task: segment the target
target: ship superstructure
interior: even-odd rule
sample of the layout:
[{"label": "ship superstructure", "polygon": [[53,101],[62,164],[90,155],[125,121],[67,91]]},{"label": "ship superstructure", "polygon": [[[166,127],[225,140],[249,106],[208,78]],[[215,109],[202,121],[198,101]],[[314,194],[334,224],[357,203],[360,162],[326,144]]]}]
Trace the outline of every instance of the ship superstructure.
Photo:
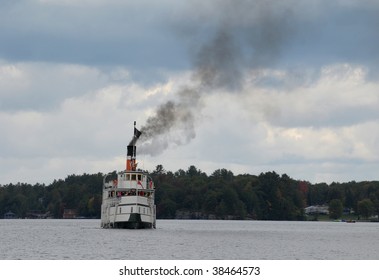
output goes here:
[{"label": "ship superstructure", "polygon": [[136,143],[141,133],[135,126],[134,122],[134,135],[127,148],[127,152],[126,167],[124,171],[118,172],[117,179],[113,179],[109,174],[104,177],[103,182],[103,192],[101,212],[101,227],[106,228],[129,228],[133,229],[144,228],[155,228],[156,224],[156,209],[154,197],[155,195],[155,189],[153,181],[147,172],[137,168],[136,153]]}]

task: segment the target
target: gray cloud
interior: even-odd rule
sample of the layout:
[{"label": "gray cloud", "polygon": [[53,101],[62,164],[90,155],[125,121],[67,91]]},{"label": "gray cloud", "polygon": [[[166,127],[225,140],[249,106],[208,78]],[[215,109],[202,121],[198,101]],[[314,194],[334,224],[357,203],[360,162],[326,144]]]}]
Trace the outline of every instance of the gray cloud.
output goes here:
[{"label": "gray cloud", "polygon": [[[216,3],[209,1],[192,1],[188,3],[178,3],[174,1],[155,2],[145,1],[138,3],[119,1],[97,1],[91,4],[77,4],[70,2],[9,1],[0,11],[0,31],[2,35],[2,43],[0,47],[0,55],[3,59],[11,61],[43,61],[84,64],[89,65],[124,65],[139,70],[162,68],[181,69],[188,67],[190,63],[185,57],[186,51],[185,42],[189,43],[196,53],[223,29],[234,42],[230,45],[238,46],[242,59],[237,59],[238,63],[244,62],[251,67],[259,67],[281,63],[282,67],[297,65],[319,65],[343,61],[365,64],[377,70],[379,39],[375,32],[379,22],[379,5],[374,1],[311,1],[305,2],[296,0],[272,1],[237,1],[223,0]],[[178,41],[178,33],[182,38],[183,42]]]},{"label": "gray cloud", "polygon": [[160,4],[147,1],[138,3],[119,1],[99,1],[99,3],[89,3],[85,5],[67,4],[56,2],[22,1],[14,1],[13,5],[9,4],[0,11],[0,32],[2,36],[2,43],[0,47],[0,56],[4,59],[10,61],[43,61],[57,63],[73,63],[89,65],[119,65],[132,67],[134,70],[161,67],[163,66],[174,68],[182,64],[178,57],[183,55],[182,50],[175,45],[174,37],[165,31],[165,16],[168,12],[164,3]]},{"label": "gray cloud", "polygon": [[100,70],[95,68],[82,65],[41,63],[20,63],[12,64],[0,61],[0,98],[1,96],[0,110],[5,111],[31,110],[44,111],[56,110],[65,99],[86,94],[91,91],[103,86],[109,81],[109,74],[105,74]]}]

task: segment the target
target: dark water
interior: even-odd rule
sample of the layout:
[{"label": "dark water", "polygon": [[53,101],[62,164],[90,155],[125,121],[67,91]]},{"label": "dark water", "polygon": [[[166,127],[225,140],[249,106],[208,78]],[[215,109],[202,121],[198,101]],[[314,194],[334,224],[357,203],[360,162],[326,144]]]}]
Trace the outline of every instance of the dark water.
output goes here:
[{"label": "dark water", "polygon": [[138,230],[100,229],[100,220],[0,220],[0,259],[24,259],[62,260],[67,259],[73,260],[150,259],[243,259],[293,260],[298,259],[307,260],[330,259],[342,260],[347,259],[356,260],[379,259],[379,223],[357,223],[353,224],[333,222],[289,222],[267,221],[215,221],[193,220],[157,220],[157,230]]}]

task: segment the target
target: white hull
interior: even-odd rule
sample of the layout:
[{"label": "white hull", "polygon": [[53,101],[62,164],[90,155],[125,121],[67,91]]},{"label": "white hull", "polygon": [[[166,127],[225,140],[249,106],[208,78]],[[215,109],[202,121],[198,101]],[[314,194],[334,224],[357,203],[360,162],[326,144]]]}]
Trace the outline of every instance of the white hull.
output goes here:
[{"label": "white hull", "polygon": [[155,228],[156,222],[156,208],[154,202],[154,198],[155,190],[151,180],[146,174],[140,171],[126,172],[119,172],[117,181],[105,182],[106,178],[104,178],[103,197],[103,201],[101,209],[101,227],[106,228]]}]

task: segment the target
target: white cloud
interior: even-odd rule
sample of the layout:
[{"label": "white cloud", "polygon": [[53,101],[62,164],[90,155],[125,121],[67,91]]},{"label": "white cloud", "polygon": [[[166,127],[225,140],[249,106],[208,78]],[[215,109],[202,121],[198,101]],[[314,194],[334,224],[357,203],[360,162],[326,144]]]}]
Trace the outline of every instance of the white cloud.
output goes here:
[{"label": "white cloud", "polygon": [[106,85],[109,81],[110,77],[99,69],[83,65],[72,64],[34,63],[10,63],[0,61],[0,70],[2,75],[0,77],[0,96],[2,101],[0,104],[0,110],[8,111],[27,110],[55,110],[60,103],[67,98],[84,95],[90,91]]},{"label": "white cloud", "polygon": [[[379,85],[378,83],[366,79],[366,74],[362,67],[355,67],[350,64],[324,66],[318,79],[309,84],[288,87],[284,86],[272,87],[262,87],[258,88],[254,87],[255,79],[251,79],[250,83],[247,87],[247,91],[243,99],[247,107],[251,107],[251,114],[262,119],[279,126],[302,126],[306,127],[335,126],[347,125],[379,118],[379,99],[377,92]],[[292,79],[285,72],[281,72],[279,76],[276,71],[272,74],[268,71],[263,79],[269,76],[281,80],[287,81]]]}]

